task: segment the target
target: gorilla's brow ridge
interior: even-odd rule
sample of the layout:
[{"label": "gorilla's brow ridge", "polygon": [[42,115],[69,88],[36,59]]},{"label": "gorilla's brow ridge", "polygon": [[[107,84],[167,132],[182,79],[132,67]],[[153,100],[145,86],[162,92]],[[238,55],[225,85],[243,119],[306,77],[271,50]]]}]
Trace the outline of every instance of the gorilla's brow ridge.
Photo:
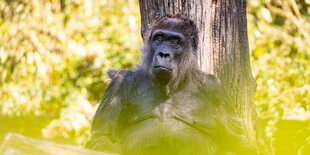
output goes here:
[{"label": "gorilla's brow ridge", "polygon": [[161,29],[157,30],[153,33],[153,40],[154,38],[154,37],[159,36],[159,35],[167,38],[176,38],[182,41],[186,40],[185,39],[185,37],[181,34],[177,32],[170,31],[164,30],[159,30]]}]

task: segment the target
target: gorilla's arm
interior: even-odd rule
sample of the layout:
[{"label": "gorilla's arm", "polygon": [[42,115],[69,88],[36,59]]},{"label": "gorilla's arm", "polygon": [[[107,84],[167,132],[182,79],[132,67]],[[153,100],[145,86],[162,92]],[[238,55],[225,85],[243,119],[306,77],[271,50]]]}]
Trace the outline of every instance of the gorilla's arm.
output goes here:
[{"label": "gorilla's arm", "polygon": [[229,152],[233,152],[238,154],[239,155],[247,155],[251,154],[252,155],[256,155],[257,151],[255,147],[251,144],[250,144],[245,135],[241,120],[233,110],[231,106],[225,106],[223,111],[227,113],[227,115],[223,115],[219,118],[217,118],[219,123],[219,129],[220,133],[219,137],[219,141],[221,148],[221,149],[226,150]]},{"label": "gorilla's arm", "polygon": [[241,118],[238,115],[233,107],[231,106],[230,101],[219,79],[214,76],[210,74],[204,79],[204,85],[206,88],[206,92],[211,99],[213,103],[217,110],[216,115],[216,120],[218,128],[218,135],[216,135],[216,140],[220,145],[220,149],[218,154],[224,154],[228,152],[232,152],[241,155],[245,155],[249,154],[253,155],[257,154],[257,150],[253,145],[249,143],[245,136],[244,130],[241,122]]},{"label": "gorilla's arm", "polygon": [[120,86],[125,75],[125,71],[124,70],[112,76],[114,77],[108,86],[103,97],[99,106],[96,112],[92,122],[91,135],[90,139],[86,145],[87,148],[95,150],[102,151],[115,152],[115,153],[119,152],[119,148],[114,144],[116,139],[117,131],[116,131],[118,123],[120,113],[122,106],[120,101],[121,99],[121,95]]}]

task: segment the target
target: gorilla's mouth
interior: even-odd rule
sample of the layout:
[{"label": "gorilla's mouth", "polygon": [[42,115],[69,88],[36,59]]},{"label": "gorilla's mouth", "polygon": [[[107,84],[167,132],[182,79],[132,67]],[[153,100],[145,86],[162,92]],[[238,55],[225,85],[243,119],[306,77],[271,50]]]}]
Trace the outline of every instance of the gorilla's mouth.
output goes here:
[{"label": "gorilla's mouth", "polygon": [[160,79],[170,79],[172,74],[172,69],[164,66],[160,66],[156,65],[158,66],[153,66],[152,71],[153,75],[157,78]]},{"label": "gorilla's mouth", "polygon": [[165,70],[169,72],[172,72],[172,69],[162,66],[155,66],[153,67],[154,69]]}]

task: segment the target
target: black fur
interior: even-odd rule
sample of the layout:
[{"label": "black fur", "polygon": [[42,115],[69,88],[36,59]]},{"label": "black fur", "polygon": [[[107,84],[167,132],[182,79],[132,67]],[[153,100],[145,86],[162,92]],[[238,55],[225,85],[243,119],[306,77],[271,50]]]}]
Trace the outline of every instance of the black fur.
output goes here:
[{"label": "black fur", "polygon": [[117,75],[118,71],[113,69],[109,69],[107,72],[108,76],[112,79]]},{"label": "black fur", "polygon": [[[199,70],[196,59],[196,55],[198,42],[198,30],[194,23],[190,20],[180,15],[168,16],[159,21],[153,28],[148,41],[145,43],[143,51],[144,53],[141,63],[135,70],[109,70],[108,73],[112,80],[108,87],[93,119],[91,137],[87,145],[88,148],[102,151],[133,155],[140,154],[186,154],[190,155],[201,154],[256,154],[256,150],[245,138],[240,121],[233,109],[229,104],[229,101],[224,92],[219,80],[215,76],[203,73]],[[185,38],[179,42],[172,42],[177,36]],[[158,37],[156,33],[163,34]]]}]

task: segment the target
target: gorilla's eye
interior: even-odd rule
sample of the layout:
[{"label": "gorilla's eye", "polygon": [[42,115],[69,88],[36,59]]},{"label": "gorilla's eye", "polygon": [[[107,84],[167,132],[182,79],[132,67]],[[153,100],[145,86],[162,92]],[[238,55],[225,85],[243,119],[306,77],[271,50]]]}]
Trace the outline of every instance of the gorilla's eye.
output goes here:
[{"label": "gorilla's eye", "polygon": [[157,44],[162,42],[163,41],[163,37],[161,36],[157,36],[155,39],[155,40]]},{"label": "gorilla's eye", "polygon": [[180,45],[180,41],[178,39],[175,39],[171,40],[171,42],[173,46],[177,46]]}]

